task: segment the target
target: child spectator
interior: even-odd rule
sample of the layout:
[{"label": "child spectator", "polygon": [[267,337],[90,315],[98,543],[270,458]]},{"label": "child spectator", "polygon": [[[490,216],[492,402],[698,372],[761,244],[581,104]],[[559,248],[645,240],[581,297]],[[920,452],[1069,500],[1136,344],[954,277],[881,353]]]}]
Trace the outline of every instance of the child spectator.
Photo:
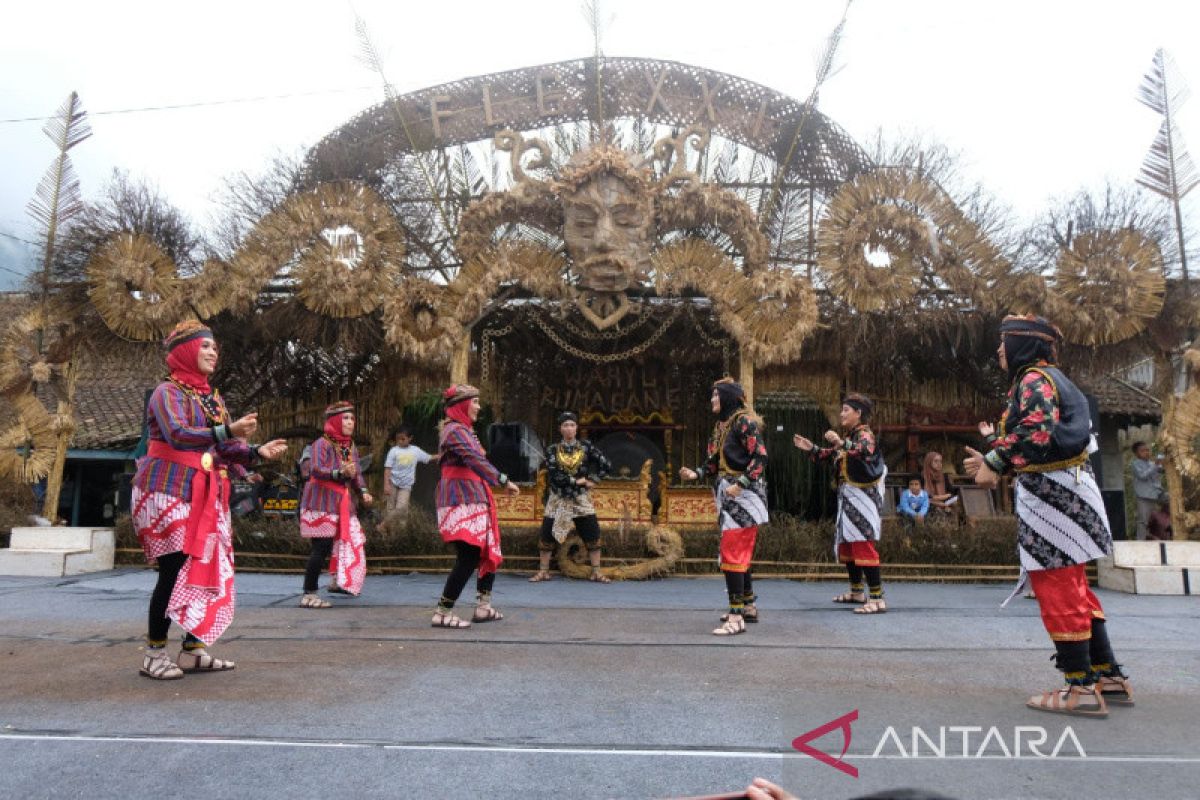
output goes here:
[{"label": "child spectator", "polygon": [[906,528],[910,528],[916,524],[923,524],[929,509],[930,501],[928,493],[923,490],[921,480],[915,477],[909,480],[908,488],[901,493],[897,509]]},{"label": "child spectator", "polygon": [[407,425],[401,425],[395,431],[392,438],[394,445],[386,455],[384,489],[386,500],[385,518],[397,514],[402,517],[407,514],[412,490],[415,481],[416,467],[418,463],[424,464],[437,461],[440,456],[430,454],[412,444],[412,429]]}]

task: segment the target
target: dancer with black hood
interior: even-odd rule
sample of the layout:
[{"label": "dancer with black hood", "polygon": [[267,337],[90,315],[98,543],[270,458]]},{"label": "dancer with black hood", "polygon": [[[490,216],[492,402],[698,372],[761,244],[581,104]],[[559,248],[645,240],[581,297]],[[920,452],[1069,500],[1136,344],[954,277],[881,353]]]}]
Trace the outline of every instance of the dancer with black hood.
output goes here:
[{"label": "dancer with black hood", "polygon": [[[847,433],[845,439],[832,429],[824,434],[829,447],[818,449],[812,441],[797,433],[793,438],[795,446],[809,453],[814,462],[835,461],[838,469],[838,507],[835,528],[835,552],[839,560],[847,566],[851,590],[832,599],[837,603],[860,604],[854,611],[858,614],[879,614],[887,611],[882,585],[880,556],[875,546],[881,535],[884,480],[887,472],[879,446],[868,424],[874,406],[867,396],[851,392],[843,401],[839,418],[841,426]],[[864,576],[869,596],[864,597]]]},{"label": "dancer with black hood", "polygon": [[765,473],[767,453],[761,434],[761,421],[747,404],[744,391],[732,378],[726,377],[714,383],[711,398],[712,412],[719,416],[708,445],[706,462],[696,469],[680,468],[680,476],[686,480],[696,480],[700,474],[715,480],[714,491],[720,529],[720,567],[725,576],[729,601],[729,611],[723,618],[723,624],[712,631],[717,636],[735,635],[745,632],[745,622],[758,622],[758,612],[752,587],[751,563],[759,526],[768,521]]},{"label": "dancer with black hood", "polygon": [[1016,473],[1014,502],[1018,521],[1018,552],[1021,564],[1021,580],[1014,595],[1028,582],[1035,593],[1045,628],[1055,645],[1057,666],[1064,674],[1067,686],[1030,697],[1026,706],[1049,712],[1098,717],[1108,716],[1107,704],[1133,705],[1131,686],[1116,660],[1107,634],[1104,610],[1087,583],[1086,564],[1112,552],[1112,538],[1101,494],[1087,457],[1092,440],[1089,407],[1083,393],[1056,367],[1061,331],[1047,320],[1032,316],[1007,316],[1000,326],[999,362],[1012,382],[992,450],[985,456],[970,448],[963,467],[979,486],[995,487],[1003,473]]}]

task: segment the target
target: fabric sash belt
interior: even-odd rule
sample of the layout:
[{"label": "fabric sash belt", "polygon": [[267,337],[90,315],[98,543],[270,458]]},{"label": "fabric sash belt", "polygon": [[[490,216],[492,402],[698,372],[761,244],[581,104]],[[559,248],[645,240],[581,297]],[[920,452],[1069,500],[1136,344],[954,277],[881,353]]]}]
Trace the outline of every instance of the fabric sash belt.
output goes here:
[{"label": "fabric sash belt", "polygon": [[195,470],[191,483],[191,510],[185,531],[184,553],[194,559],[189,573],[189,585],[210,590],[219,590],[221,586],[217,554],[218,518],[221,502],[228,499],[230,485],[225,469],[214,470],[214,459],[211,452],[177,450],[161,440],[150,440],[147,456]]},{"label": "fabric sash belt", "polygon": [[351,541],[350,522],[350,517],[352,513],[351,497],[347,484],[323,479],[311,478],[318,487],[337,494],[339,498],[338,512],[339,516],[338,527],[338,536],[339,540],[347,542]]},{"label": "fabric sash belt", "polygon": [[499,562],[494,559],[491,552],[494,548],[493,538],[499,534],[498,513],[494,497],[490,487],[475,471],[465,466],[453,465],[442,465],[441,470],[441,477],[445,479],[455,479],[479,483],[483,488],[488,501],[489,527],[487,538],[487,547],[482,549],[479,573],[481,577],[498,569]]}]

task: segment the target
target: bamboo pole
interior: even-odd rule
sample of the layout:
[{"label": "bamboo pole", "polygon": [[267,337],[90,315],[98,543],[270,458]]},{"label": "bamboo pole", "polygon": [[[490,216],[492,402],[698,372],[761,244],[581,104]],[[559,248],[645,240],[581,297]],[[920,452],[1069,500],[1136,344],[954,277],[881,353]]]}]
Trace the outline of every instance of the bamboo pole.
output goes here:
[{"label": "bamboo pole", "polygon": [[57,412],[58,428],[54,463],[48,475],[46,492],[43,505],[42,516],[54,523],[58,521],[58,509],[68,448],[74,429],[73,404],[78,374],[76,360],[72,359],[64,365],[65,398],[58,401]]}]

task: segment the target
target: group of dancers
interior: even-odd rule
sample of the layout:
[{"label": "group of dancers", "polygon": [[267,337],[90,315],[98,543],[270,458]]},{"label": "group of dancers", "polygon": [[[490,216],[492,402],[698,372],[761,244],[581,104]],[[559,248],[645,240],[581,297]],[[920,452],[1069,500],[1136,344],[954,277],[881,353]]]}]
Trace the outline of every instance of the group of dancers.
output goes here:
[{"label": "group of dancers", "polygon": [[[1085,397],[1057,366],[1061,332],[1043,317],[1009,316],[1000,325],[999,363],[1011,379],[1006,408],[994,430],[986,423],[988,453],[969,448],[963,469],[979,486],[996,487],[1002,474],[1014,474],[1021,582],[1032,585],[1066,685],[1032,696],[1026,705],[1042,711],[1104,717],[1110,704],[1133,705],[1132,689],[1109,644],[1103,608],[1087,584],[1085,564],[1112,552],[1112,539],[1099,488],[1089,465],[1090,419]],[[209,380],[220,354],[211,330],[195,320],[180,323],[164,341],[170,377],[154,390],[147,409],[150,446],[133,479],[132,517],[146,556],[160,571],[149,605],[148,630],[140,675],[159,680],[181,679],[186,672],[232,670],[235,664],[206,652],[231,623],[236,602],[229,503],[230,479],[286,452],[284,439],[252,446],[258,418],[252,412],[234,421]],[[441,473],[435,497],[439,535],[455,549],[455,560],[431,619],[433,627],[460,629],[505,618],[491,603],[495,574],[503,559],[494,490],[516,496],[522,490],[490,462],[473,429],[480,410],[479,390],[456,383],[445,390],[437,460]],[[767,454],[760,420],[737,381],[724,377],[712,386],[711,409],[716,418],[703,464],[679,469],[682,479],[711,481],[721,534],[719,558],[730,604],[713,635],[734,637],[759,620],[751,568],[759,527],[768,521],[766,481]],[[862,615],[886,614],[879,551],[886,465],[870,423],[874,404],[863,394],[846,395],[839,416],[842,432],[826,431],[824,448],[798,433],[792,443],[816,462],[834,463],[838,476],[835,552],[848,571],[849,590],[833,598]],[[326,408],[324,434],[311,447],[311,475],[301,499],[300,531],[312,544],[300,605],[312,609],[331,605],[317,594],[317,578],[329,558],[334,590],[357,596],[365,575],[365,538],[357,517],[358,506],[371,504],[354,442],[354,406],[341,401]],[[609,583],[600,570],[600,531],[589,491],[612,469],[600,449],[577,437],[578,419],[568,411],[558,418],[561,440],[548,449],[548,497],[539,543],[539,568],[530,581],[548,581],[550,555],[574,527],[587,546],[594,582]],[[459,616],[454,607],[472,574],[476,575],[476,603],[469,615]],[[167,651],[167,633],[172,620],[185,630],[182,648],[174,658]]]}]

